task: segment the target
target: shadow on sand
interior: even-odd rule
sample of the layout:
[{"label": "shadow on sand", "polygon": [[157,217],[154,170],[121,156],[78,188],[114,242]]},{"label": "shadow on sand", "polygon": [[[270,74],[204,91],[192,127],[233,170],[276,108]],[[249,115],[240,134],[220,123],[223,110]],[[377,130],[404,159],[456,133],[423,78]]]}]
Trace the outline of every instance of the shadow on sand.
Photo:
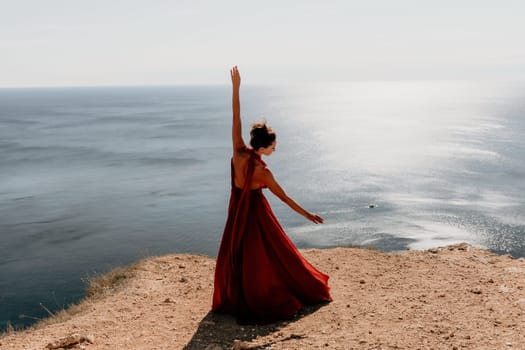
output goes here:
[{"label": "shadow on sand", "polygon": [[[210,346],[215,345],[214,350],[218,347],[224,349],[231,349],[235,339],[245,342],[250,342],[259,337],[263,337],[273,333],[277,333],[282,327],[294,322],[316,311],[328,303],[321,303],[314,305],[306,305],[293,319],[266,324],[239,324],[233,316],[209,312],[201,321],[197,330],[183,350],[203,350]],[[292,335],[286,338],[278,337],[276,340],[248,347],[251,350],[260,350],[269,348],[271,345],[293,339],[304,337],[304,335]]]}]

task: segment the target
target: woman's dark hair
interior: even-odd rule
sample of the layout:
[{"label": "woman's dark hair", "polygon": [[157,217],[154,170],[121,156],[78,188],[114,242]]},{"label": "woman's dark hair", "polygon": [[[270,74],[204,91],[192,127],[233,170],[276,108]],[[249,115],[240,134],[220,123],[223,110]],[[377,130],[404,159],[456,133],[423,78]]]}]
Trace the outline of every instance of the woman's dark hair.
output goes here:
[{"label": "woman's dark hair", "polygon": [[253,124],[250,133],[251,138],[250,143],[251,147],[256,151],[261,147],[265,148],[271,145],[276,139],[276,135],[272,128],[264,122],[258,122]]}]

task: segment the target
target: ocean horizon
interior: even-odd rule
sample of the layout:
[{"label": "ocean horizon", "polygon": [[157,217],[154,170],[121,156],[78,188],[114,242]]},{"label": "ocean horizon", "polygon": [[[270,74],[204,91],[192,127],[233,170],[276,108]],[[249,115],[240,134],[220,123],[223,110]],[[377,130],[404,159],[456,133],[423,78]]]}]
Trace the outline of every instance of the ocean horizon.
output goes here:
[{"label": "ocean horizon", "polygon": [[[230,187],[231,127],[231,87],[224,85],[172,86],[0,88],[0,328],[27,326],[48,315],[41,304],[53,312],[83,298],[86,279],[147,256],[174,253],[194,253],[216,256],[226,216]],[[266,160],[280,184],[302,206],[325,217],[324,225],[313,225],[292,211],[266,190],[265,194],[288,235],[299,248],[324,248],[355,245],[373,247],[387,252],[429,248],[464,242],[501,254],[525,257],[525,117],[525,82],[451,81],[390,81],[386,82],[353,82],[288,86],[242,86],[241,91],[241,111],[245,141],[252,122],[264,119],[277,131],[277,151]]]}]

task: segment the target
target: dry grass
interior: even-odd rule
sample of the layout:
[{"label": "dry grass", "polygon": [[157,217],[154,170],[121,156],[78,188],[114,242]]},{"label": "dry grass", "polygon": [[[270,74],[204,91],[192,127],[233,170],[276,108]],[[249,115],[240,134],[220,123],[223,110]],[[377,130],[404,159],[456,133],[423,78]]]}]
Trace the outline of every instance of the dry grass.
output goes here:
[{"label": "dry grass", "polygon": [[380,249],[373,246],[362,245],[349,243],[350,244],[344,244],[339,247],[357,249],[367,250],[381,253],[382,252]]},{"label": "dry grass", "polygon": [[84,299],[77,304],[73,304],[69,305],[65,308],[49,314],[49,317],[40,320],[31,326],[30,329],[39,329],[49,325],[64,322],[70,319],[75,315],[82,312],[86,307],[89,303]]},{"label": "dry grass", "polygon": [[135,275],[136,267],[142,260],[128,267],[119,267],[115,268],[107,273],[103,275],[88,279],[88,285],[86,289],[86,298],[96,298],[101,297],[108,294],[122,286],[124,283]]},{"label": "dry grass", "polygon": [[8,322],[6,328],[6,330],[2,332],[0,332],[0,338],[14,334],[16,331],[12,324]]},{"label": "dry grass", "polygon": [[85,297],[77,304],[72,304],[67,307],[56,312],[48,312],[50,317],[39,321],[30,328],[37,329],[53,324],[64,322],[72,318],[73,316],[82,312],[96,299],[103,297],[120,288],[131,278],[135,275],[136,268],[142,260],[127,267],[117,267],[103,275],[86,278],[87,284]]},{"label": "dry grass", "polygon": [[26,330],[31,330],[40,329],[49,325],[65,322],[74,316],[82,312],[90,306],[94,300],[101,298],[124,286],[127,281],[134,276],[138,266],[149,257],[141,260],[127,267],[117,267],[103,275],[86,278],[87,285],[85,297],[76,304],[71,304],[60,310],[53,312],[47,309],[45,306],[41,305],[47,312],[49,317],[40,320],[26,329],[16,329],[10,324],[8,324],[6,330],[0,333],[0,338],[11,335],[18,332],[22,332]]}]

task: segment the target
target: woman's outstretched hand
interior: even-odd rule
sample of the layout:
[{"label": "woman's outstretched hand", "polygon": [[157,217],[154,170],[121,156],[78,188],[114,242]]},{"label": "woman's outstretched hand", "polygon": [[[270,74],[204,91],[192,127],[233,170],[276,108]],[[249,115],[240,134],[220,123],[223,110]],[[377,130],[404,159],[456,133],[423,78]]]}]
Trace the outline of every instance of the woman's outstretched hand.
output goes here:
[{"label": "woman's outstretched hand", "polygon": [[241,83],[241,79],[237,66],[235,66],[230,70],[231,76],[232,84],[234,88],[239,88]]},{"label": "woman's outstretched hand", "polygon": [[308,213],[307,212],[306,218],[316,224],[320,224],[324,223],[324,219],[320,216],[316,214]]}]

